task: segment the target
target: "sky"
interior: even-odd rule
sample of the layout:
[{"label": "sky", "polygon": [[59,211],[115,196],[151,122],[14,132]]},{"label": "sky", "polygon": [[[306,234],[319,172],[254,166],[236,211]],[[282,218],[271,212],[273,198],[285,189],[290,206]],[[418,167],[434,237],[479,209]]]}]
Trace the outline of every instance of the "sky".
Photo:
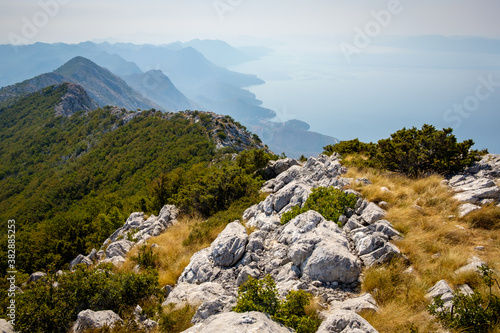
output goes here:
[{"label": "sky", "polygon": [[[276,51],[266,58],[231,68],[238,71],[259,75],[267,84],[248,88],[268,107],[277,111],[279,120],[295,118],[308,122],[313,130],[344,140],[358,137],[364,141],[376,141],[403,127],[420,126],[428,122],[438,127],[453,127],[459,139],[474,138],[478,148],[487,148],[496,153],[500,153],[500,77],[500,39],[500,0],[221,0],[144,0],[140,2],[128,0],[0,0],[0,44],[30,44],[36,42],[57,42],[76,43],[84,41],[114,41],[161,44],[194,39],[222,39],[235,46],[259,45],[272,47]],[[459,39],[459,46],[446,43]],[[447,36],[446,41],[431,36]]]},{"label": "sky", "polygon": [[97,39],[116,38],[134,42],[160,43],[181,40],[185,41],[196,38],[216,38],[228,40],[240,40],[242,36],[264,39],[283,37],[349,34],[353,32],[353,27],[371,21],[371,11],[379,11],[398,4],[402,11],[396,15],[390,25],[384,29],[384,34],[412,35],[439,34],[444,35],[464,35],[500,37],[500,2],[495,0],[308,0],[144,0],[140,2],[128,0],[0,0],[0,44],[12,43],[9,33],[22,37],[23,26],[33,23],[38,31],[27,39],[29,43],[37,41],[73,43]]}]

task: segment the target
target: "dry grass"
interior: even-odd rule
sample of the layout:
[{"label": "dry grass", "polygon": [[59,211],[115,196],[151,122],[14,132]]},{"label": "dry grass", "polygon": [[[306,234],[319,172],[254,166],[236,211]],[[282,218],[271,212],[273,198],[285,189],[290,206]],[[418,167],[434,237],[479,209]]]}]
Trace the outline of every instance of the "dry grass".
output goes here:
[{"label": "dry grass", "polygon": [[[363,314],[380,332],[436,332],[439,328],[426,311],[427,302],[424,297],[426,291],[438,281],[445,278],[453,287],[467,282],[472,287],[481,287],[476,274],[465,274],[457,275],[453,272],[467,263],[467,259],[475,255],[488,263],[495,270],[500,271],[500,231],[494,228],[490,230],[474,228],[470,220],[456,218],[459,203],[452,198],[453,194],[448,189],[440,184],[443,179],[439,176],[431,176],[421,179],[411,179],[397,174],[367,169],[351,168],[347,176],[353,178],[368,178],[372,185],[354,184],[353,188],[363,194],[367,200],[377,202],[386,201],[388,205],[386,218],[400,231],[404,234],[404,239],[395,243],[411,263],[394,262],[388,266],[372,268],[365,271],[363,289],[372,293],[380,307],[380,312]],[[494,207],[475,212],[474,221],[488,225],[492,218],[498,218],[498,211]],[[477,251],[473,248],[480,245],[485,246],[485,251]],[[404,272],[410,264],[414,273]],[[381,191],[382,186],[388,188],[390,192]]]},{"label": "dry grass", "polygon": [[[159,276],[159,282],[160,286],[169,285],[174,285],[184,269],[188,265],[193,254],[206,247],[210,246],[210,243],[197,243],[185,247],[182,243],[188,237],[190,232],[196,223],[201,223],[201,219],[196,217],[180,217],[178,223],[159,236],[148,240],[149,244],[157,244],[160,246],[154,250],[158,254],[159,264],[158,268]],[[129,272],[135,266],[135,262],[130,258],[137,255],[138,248],[134,247],[129,253],[125,263],[121,268]],[[213,238],[222,231],[223,227],[211,231]]]}]

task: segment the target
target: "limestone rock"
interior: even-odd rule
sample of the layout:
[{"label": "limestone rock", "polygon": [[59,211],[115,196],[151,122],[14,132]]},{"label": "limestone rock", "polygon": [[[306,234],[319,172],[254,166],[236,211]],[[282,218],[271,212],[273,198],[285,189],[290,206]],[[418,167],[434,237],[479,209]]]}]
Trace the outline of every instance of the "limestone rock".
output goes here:
[{"label": "limestone rock", "polygon": [[13,326],[6,320],[4,319],[0,319],[0,333],[15,333]]},{"label": "limestone rock", "polygon": [[248,236],[245,227],[238,221],[229,223],[226,227],[218,236],[211,245],[209,258],[213,260],[215,264],[224,267],[230,267],[235,265],[243,256],[245,252],[245,247],[248,241]]},{"label": "limestone rock", "polygon": [[453,273],[458,274],[473,271],[479,271],[478,268],[479,267],[483,265],[486,265],[486,263],[479,258],[475,256],[467,260],[467,265],[460,268]]},{"label": "limestone rock", "polygon": [[361,217],[367,224],[372,224],[378,221],[384,217],[385,215],[385,211],[374,203],[369,203],[363,210]]},{"label": "limestone rock", "polygon": [[269,179],[277,177],[277,176],[286,171],[291,167],[296,165],[300,165],[300,164],[297,160],[289,158],[284,158],[286,159],[281,159],[274,161],[270,161],[268,165],[263,171],[263,172],[265,179]]},{"label": "limestone rock", "polygon": [[46,276],[47,274],[43,272],[36,272],[31,274],[28,281],[31,282],[35,282],[42,278]]},{"label": "limestone rock", "polygon": [[444,306],[447,308],[451,308],[452,304],[453,295],[453,291],[446,281],[444,280],[440,280],[440,281],[436,283],[433,287],[429,289],[427,294],[425,296],[428,300],[432,300],[434,297],[441,296],[441,299],[445,302]]},{"label": "limestone rock", "polygon": [[316,333],[377,333],[377,331],[363,318],[354,312],[347,310],[337,310],[332,312],[328,318],[322,322]]},{"label": "limestone rock", "polygon": [[222,296],[235,296],[228,293],[220,284],[212,282],[207,282],[199,285],[186,283],[180,283],[176,285],[162,305],[165,306],[169,304],[175,304],[177,309],[187,304],[194,306],[198,306],[206,302],[218,300],[217,299]]},{"label": "limestone rock", "polygon": [[374,265],[380,264],[388,262],[395,257],[401,255],[400,250],[393,244],[387,242],[384,246],[370,253],[360,256],[360,258],[363,262],[365,266],[370,267]]},{"label": "limestone rock", "polygon": [[74,333],[78,333],[83,332],[88,329],[98,329],[104,327],[104,326],[113,327],[115,324],[123,322],[121,318],[117,314],[110,310],[103,311],[99,311],[95,312],[91,310],[84,310],[79,313],[77,321],[74,323],[73,330]]},{"label": "limestone rock", "polygon": [[271,333],[288,333],[295,332],[291,329],[287,328],[280,324],[275,322],[266,314],[258,312],[250,312],[244,313],[228,312],[212,316],[203,322],[196,325],[182,332],[185,333],[237,333],[248,332]]},{"label": "limestone rock", "polygon": [[121,257],[125,256],[134,244],[134,243],[128,240],[121,240],[110,244],[106,250],[105,253],[107,258],[112,258],[116,256],[121,256]]},{"label": "limestone rock", "polygon": [[337,225],[331,221],[327,221],[318,213],[311,210],[296,217],[287,224],[278,237],[278,241],[283,244],[291,246],[288,252],[289,259],[297,266],[301,268],[303,276],[307,279],[312,281],[317,280],[324,282],[331,282],[335,281],[345,283],[351,283],[357,281],[361,270],[361,266],[359,260],[349,251],[348,240]]},{"label": "limestone rock", "polygon": [[358,313],[362,311],[371,311],[375,312],[378,311],[378,307],[376,301],[370,293],[366,293],[358,297],[349,299],[341,302],[339,301],[335,301],[330,303],[330,311],[325,312],[321,313],[326,317],[330,314],[332,310],[349,310]]},{"label": "limestone rock", "polygon": [[140,323],[146,329],[149,331],[156,329],[159,326],[157,322],[151,319],[146,319]]},{"label": "limestone rock", "polygon": [[459,193],[454,196],[455,199],[462,201],[471,203],[475,203],[479,202],[484,199],[493,199],[497,200],[500,196],[500,188],[496,187],[493,187],[477,189]]},{"label": "limestone rock", "polygon": [[459,217],[461,218],[467,215],[473,211],[480,209],[481,207],[477,205],[469,203],[465,203],[465,204],[460,205],[458,209],[459,211]]},{"label": "limestone rock", "polygon": [[211,281],[215,278],[220,271],[220,268],[215,267],[210,261],[208,257],[211,252],[211,248],[206,248],[199,251],[192,256],[190,262],[183,272],[179,278],[178,282],[194,283],[198,284]]},{"label": "limestone rock", "polygon": [[87,257],[83,256],[84,255],[79,254],[75,259],[70,262],[70,270],[74,270],[72,269],[79,264],[86,264],[87,267],[91,266],[93,264],[92,260]]},{"label": "limestone rock", "polygon": [[191,321],[194,324],[200,323],[202,322],[211,316],[221,313],[225,312],[229,312],[236,304],[236,298],[232,296],[222,296],[214,300],[205,302],[198,308]]}]

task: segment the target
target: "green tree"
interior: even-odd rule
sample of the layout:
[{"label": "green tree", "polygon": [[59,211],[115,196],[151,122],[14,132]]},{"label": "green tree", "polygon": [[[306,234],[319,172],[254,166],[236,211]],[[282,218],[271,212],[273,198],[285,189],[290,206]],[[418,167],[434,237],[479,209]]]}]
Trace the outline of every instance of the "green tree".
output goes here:
[{"label": "green tree", "polygon": [[445,174],[459,171],[475,162],[479,160],[479,152],[470,148],[474,145],[473,140],[467,140],[459,143],[456,138],[452,133],[452,129],[448,128],[441,130],[437,130],[434,126],[425,124],[421,129],[414,128],[408,129],[404,128],[391,135],[390,138],[378,141],[378,151],[377,158],[385,169],[405,174],[412,177],[416,177],[424,174],[433,173]]}]

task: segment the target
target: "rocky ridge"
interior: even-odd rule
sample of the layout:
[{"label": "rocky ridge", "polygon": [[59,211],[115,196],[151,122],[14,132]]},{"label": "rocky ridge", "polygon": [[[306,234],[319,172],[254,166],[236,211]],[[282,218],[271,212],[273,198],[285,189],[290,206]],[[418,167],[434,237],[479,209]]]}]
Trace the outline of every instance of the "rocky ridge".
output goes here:
[{"label": "rocky ridge", "polygon": [[[278,176],[266,182],[261,190],[269,194],[265,200],[247,209],[244,213],[245,222],[235,221],[227,225],[210,246],[194,254],[175,286],[163,289],[170,291],[163,305],[171,304],[179,308],[187,304],[199,307],[191,322],[197,325],[186,332],[207,332],[222,327],[235,328],[225,332],[240,332],[242,327],[254,327],[271,332],[290,331],[273,322],[263,314],[236,314],[230,311],[235,306],[238,286],[247,281],[249,277],[261,278],[268,274],[272,275],[282,298],[291,290],[305,290],[317,298],[324,309],[320,315],[326,320],[320,328],[320,332],[377,332],[367,322],[356,314],[361,311],[377,311],[376,302],[370,294],[358,295],[362,268],[386,262],[395,256],[401,256],[399,249],[389,241],[398,239],[402,236],[384,218],[385,212],[380,207],[363,199],[359,193],[349,189],[349,184],[357,180],[342,177],[347,171],[340,163],[339,156],[322,156],[311,158],[303,164],[291,159],[278,160],[267,167]],[[139,212],[131,214],[123,226],[115,231],[104,243],[99,251],[93,249],[89,255],[78,255],[70,264],[71,270],[78,264],[94,265],[109,263],[118,266],[125,262],[125,257],[132,247],[143,244],[152,237],[157,236],[176,223],[178,209],[173,206],[164,206],[158,216],[147,216]],[[321,214],[311,210],[297,216],[285,225],[280,224],[281,215],[295,205],[303,205],[314,188],[332,186],[359,197],[354,209],[347,209],[338,221],[327,221]],[[108,312],[93,313],[82,311],[74,327],[99,327],[102,316],[104,321],[120,322],[119,318]],[[149,321],[144,326],[154,327],[156,323],[146,318],[141,318]],[[256,229],[248,235],[247,228]]]},{"label": "rocky ridge", "polygon": [[[291,290],[305,290],[318,298],[325,309],[324,318],[335,316],[352,318],[360,310],[377,310],[376,304],[371,295],[357,296],[362,267],[375,265],[401,255],[398,248],[389,241],[401,237],[388,221],[382,220],[385,213],[380,207],[363,199],[359,193],[346,189],[347,193],[354,193],[359,197],[354,210],[348,210],[340,219],[341,229],[335,221],[328,221],[316,211],[308,211],[296,217],[285,225],[281,225],[280,216],[293,206],[304,204],[313,188],[323,186],[344,189],[354,180],[342,177],[346,170],[340,163],[338,156],[329,157],[321,155],[317,158],[310,158],[303,166],[295,161],[280,161],[280,165],[288,165],[288,170],[284,166],[279,175],[265,183],[261,191],[271,193],[264,201],[247,209],[244,214],[245,223],[238,221],[231,222],[211,245],[193,255],[190,262],[178,280],[177,284],[169,294],[163,305],[174,304],[179,307],[190,304],[199,308],[192,321],[203,327],[212,321],[212,316],[219,315],[221,319],[235,304],[238,286],[247,281],[248,277],[261,278],[268,274],[274,278],[279,292],[283,297]],[[337,324],[325,325],[324,332],[352,332],[345,327],[364,329],[365,323],[349,324],[337,331]],[[256,228],[248,235],[245,227]],[[234,315],[227,314],[227,318]]]},{"label": "rocky ridge", "polygon": [[100,250],[93,249],[87,256],[80,254],[75,259],[70,262],[70,270],[79,264],[86,264],[87,266],[96,265],[103,263],[111,263],[116,266],[118,266],[125,262],[125,258],[128,252],[135,246],[139,246],[145,243],[148,239],[159,235],[171,226],[177,223],[178,210],[175,206],[167,205],[163,207],[158,216],[151,215],[147,219],[143,213],[139,212],[133,213],[129,216],[124,225],[115,231],[109,238],[105,240]]}]

